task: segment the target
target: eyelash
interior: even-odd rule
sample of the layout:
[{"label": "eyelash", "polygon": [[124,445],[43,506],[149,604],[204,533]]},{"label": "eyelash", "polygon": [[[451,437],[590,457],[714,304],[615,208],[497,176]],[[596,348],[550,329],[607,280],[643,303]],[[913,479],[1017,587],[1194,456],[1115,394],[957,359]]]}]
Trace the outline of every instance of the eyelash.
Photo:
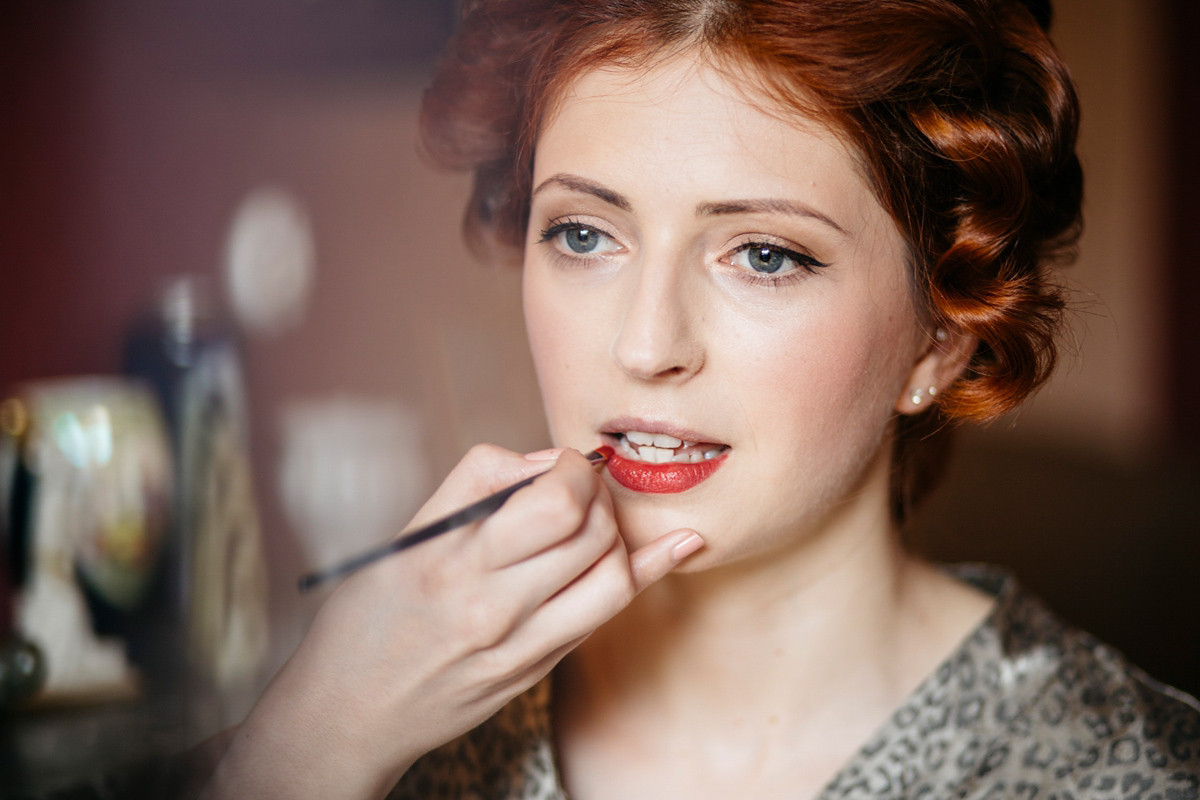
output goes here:
[{"label": "eyelash", "polygon": [[[782,274],[762,273],[751,270],[739,269],[743,279],[753,284],[770,288],[780,288],[796,281],[829,265],[803,253],[770,240],[752,240],[743,243],[726,254],[725,259],[730,260],[739,253],[756,248],[774,250],[794,262],[798,268]],[[555,237],[570,230],[587,229],[615,241],[614,237],[603,228],[570,218],[552,220],[546,229],[541,232],[538,244],[550,243]],[[585,263],[589,257],[582,255],[573,255],[559,251],[557,257],[575,264]]]},{"label": "eyelash", "polygon": [[569,230],[580,229],[586,229],[595,231],[611,238],[613,237],[600,227],[567,217],[551,220],[547,228],[542,231],[540,236],[539,243],[547,243],[559,234]]},{"label": "eyelash", "polygon": [[751,270],[740,270],[744,279],[752,283],[770,288],[780,288],[802,279],[807,275],[814,274],[820,269],[829,266],[827,262],[822,262],[811,256],[770,240],[751,240],[738,245],[725,256],[726,261],[731,261],[737,254],[754,249],[772,249],[795,263],[797,268],[785,273],[764,273]]},{"label": "eyelash", "polygon": [[[550,242],[562,233],[572,230],[586,229],[599,234],[615,242],[616,240],[608,231],[595,225],[568,217],[551,220],[547,228],[542,231],[538,243],[543,244]],[[577,265],[586,263],[589,259],[587,255],[566,253],[559,250],[555,254],[558,259]]]}]

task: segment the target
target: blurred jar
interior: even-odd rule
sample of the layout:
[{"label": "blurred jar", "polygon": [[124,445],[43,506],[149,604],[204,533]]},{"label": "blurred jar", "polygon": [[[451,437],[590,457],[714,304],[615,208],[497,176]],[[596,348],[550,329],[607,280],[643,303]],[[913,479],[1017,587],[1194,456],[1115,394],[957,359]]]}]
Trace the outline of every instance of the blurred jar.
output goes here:
[{"label": "blurred jar", "polygon": [[83,591],[121,614],[134,615],[145,602],[170,522],[173,468],[164,422],[156,398],[144,385],[116,378],[87,377],[35,382],[20,387],[16,403],[27,417],[27,430],[22,437],[5,484],[11,487],[7,499],[7,555],[11,574],[16,580],[16,618],[19,631],[35,644],[45,659],[45,684],[39,697],[57,702],[130,696],[137,692],[138,678],[127,662],[122,642],[96,636]]}]

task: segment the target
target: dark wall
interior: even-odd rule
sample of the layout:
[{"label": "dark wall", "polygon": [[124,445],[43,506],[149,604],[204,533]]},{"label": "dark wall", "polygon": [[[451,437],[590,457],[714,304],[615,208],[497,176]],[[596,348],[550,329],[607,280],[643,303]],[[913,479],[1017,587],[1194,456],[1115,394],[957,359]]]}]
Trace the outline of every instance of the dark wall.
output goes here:
[{"label": "dark wall", "polygon": [[204,99],[227,88],[256,83],[294,86],[325,81],[368,82],[427,70],[453,24],[451,0],[358,0],[352,3],[291,0],[133,0],[129,2],[9,0],[0,4],[0,393],[21,380],[51,375],[117,371],[123,330],[167,275],[215,272],[227,214],[254,176],[255,155],[240,135],[239,118],[206,114]]},{"label": "dark wall", "polygon": [[918,548],[937,561],[951,563],[966,561],[1002,565],[1061,616],[1121,651],[1153,677],[1200,696],[1200,597],[1194,590],[1200,551],[1200,469],[1170,458],[1151,464],[1127,464],[1061,449],[1014,447],[995,434],[963,431],[946,478],[919,514],[911,536]]},{"label": "dark wall", "polygon": [[1200,46],[1200,5],[1192,0],[1171,0],[1169,6],[1171,119],[1170,186],[1171,232],[1165,301],[1168,309],[1169,374],[1172,428],[1177,433],[1176,446],[1190,454],[1200,453],[1200,354],[1196,351],[1200,336],[1200,176]]}]

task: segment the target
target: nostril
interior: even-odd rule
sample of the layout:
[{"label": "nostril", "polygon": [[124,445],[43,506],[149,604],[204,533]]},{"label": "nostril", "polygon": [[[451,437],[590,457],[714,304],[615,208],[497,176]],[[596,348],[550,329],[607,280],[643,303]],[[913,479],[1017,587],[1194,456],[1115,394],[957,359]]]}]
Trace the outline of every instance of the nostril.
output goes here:
[{"label": "nostril", "polygon": [[612,356],[622,371],[631,376],[643,380],[677,380],[684,379],[698,370],[703,358],[697,354],[682,354],[677,352],[672,354],[658,353],[648,349],[635,349],[631,351],[624,351],[619,347],[613,347]]},{"label": "nostril", "polygon": [[683,380],[698,370],[703,360],[703,348],[693,335],[686,316],[686,309],[662,299],[656,299],[653,292],[642,295],[628,306],[623,320],[610,345],[609,353],[620,369],[628,375],[640,380]]}]

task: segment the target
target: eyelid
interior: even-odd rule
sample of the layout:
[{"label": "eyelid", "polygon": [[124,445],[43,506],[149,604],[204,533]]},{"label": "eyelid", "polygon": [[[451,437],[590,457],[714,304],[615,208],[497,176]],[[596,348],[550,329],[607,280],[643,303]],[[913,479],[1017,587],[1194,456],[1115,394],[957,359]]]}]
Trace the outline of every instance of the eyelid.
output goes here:
[{"label": "eyelid", "polygon": [[728,252],[732,253],[751,245],[762,245],[797,253],[808,258],[817,259],[808,252],[806,248],[790,240],[777,235],[753,233],[754,234],[744,234],[735,238],[735,242]]},{"label": "eyelid", "polygon": [[539,242],[547,242],[560,233],[573,228],[585,228],[596,231],[616,243],[618,239],[605,227],[585,220],[573,215],[569,215],[550,219],[547,223],[539,238]]},{"label": "eyelid", "polygon": [[723,260],[730,261],[739,254],[757,246],[770,248],[781,252],[787,257],[795,262],[797,269],[792,271],[814,272],[818,269],[829,266],[829,262],[823,262],[807,252],[805,248],[780,237],[767,234],[746,234],[741,242],[735,245],[723,256]]},{"label": "eyelid", "polygon": [[[615,236],[605,227],[591,223],[574,215],[568,215],[550,219],[539,237],[538,244],[547,244],[552,247],[555,258],[574,264],[594,263],[598,259],[604,259],[620,253],[626,249]],[[581,228],[588,229],[602,236],[613,246],[613,250],[587,253],[574,253],[558,244],[554,241],[567,231]]]}]

